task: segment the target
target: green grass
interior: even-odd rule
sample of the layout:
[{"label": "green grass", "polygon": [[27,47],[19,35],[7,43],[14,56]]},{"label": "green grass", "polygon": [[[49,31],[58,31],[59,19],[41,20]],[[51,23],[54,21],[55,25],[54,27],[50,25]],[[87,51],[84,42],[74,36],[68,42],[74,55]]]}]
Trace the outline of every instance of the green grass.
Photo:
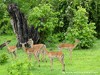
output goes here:
[{"label": "green grass", "polygon": [[[33,65],[31,70],[33,75],[100,75],[100,40],[97,40],[95,43],[94,47],[90,48],[92,49],[80,50],[73,50],[73,55],[72,62],[70,62],[69,57],[68,51],[67,50],[63,50],[63,52],[65,56],[65,60],[66,70],[65,68],[66,72],[64,74],[62,71],[62,66],[57,59],[54,60],[53,67],[53,71],[50,71],[50,62],[48,58],[47,57],[48,62],[47,63],[45,62],[40,62],[40,66],[42,67],[38,67],[38,64],[34,58],[34,55],[32,58],[32,63]],[[7,52],[7,48],[5,46],[1,51],[0,49],[0,54],[5,53],[7,53],[8,56],[9,56],[9,59],[7,63],[3,65],[0,65],[0,75],[8,75],[7,70],[8,66],[9,66],[17,61],[22,61],[22,62],[26,60],[27,59],[27,55],[23,51],[22,49],[18,50],[17,53],[18,57],[17,60],[14,60],[12,59],[10,54],[8,54]],[[13,34],[13,36],[0,36],[0,44],[7,40],[10,40],[8,39],[12,40],[10,44],[8,45],[15,45],[16,43],[16,38]],[[55,48],[55,51],[57,51],[57,48]]]}]

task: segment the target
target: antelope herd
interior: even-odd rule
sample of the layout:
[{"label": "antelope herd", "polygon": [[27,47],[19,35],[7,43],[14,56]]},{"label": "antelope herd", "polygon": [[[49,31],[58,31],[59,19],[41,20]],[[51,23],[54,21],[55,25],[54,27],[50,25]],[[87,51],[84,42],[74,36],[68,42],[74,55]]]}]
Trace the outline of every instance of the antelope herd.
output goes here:
[{"label": "antelope herd", "polygon": [[[50,60],[51,65],[51,69],[52,71],[53,62],[54,58],[57,58],[62,65],[62,71],[65,71],[64,54],[62,51],[63,48],[64,50],[64,48],[69,50],[70,60],[72,60],[72,50],[77,46],[80,41],[76,39],[75,38],[75,43],[74,44],[64,43],[61,44],[57,46],[59,47],[57,48],[61,49],[55,52],[56,51],[48,51],[45,44],[37,44],[33,45],[33,40],[31,39],[29,39],[27,43],[31,46],[29,47],[31,48],[26,48],[25,45],[26,43],[21,43],[22,47],[22,48],[26,53],[28,55],[28,59],[31,60],[31,56],[34,55],[34,57],[37,61],[39,65],[40,68],[40,56],[39,58],[40,54],[42,57],[41,61],[46,61],[47,63],[46,55]],[[17,56],[16,54],[17,48],[16,46],[8,46],[8,44],[6,41],[5,44],[7,47],[9,53],[13,56],[14,56],[15,59]]]}]

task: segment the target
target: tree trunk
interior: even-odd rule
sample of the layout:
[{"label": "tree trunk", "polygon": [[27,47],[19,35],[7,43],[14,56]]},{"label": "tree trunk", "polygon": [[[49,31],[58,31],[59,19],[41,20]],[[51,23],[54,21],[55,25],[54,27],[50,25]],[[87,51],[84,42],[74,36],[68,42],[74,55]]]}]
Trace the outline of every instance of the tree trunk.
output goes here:
[{"label": "tree trunk", "polygon": [[27,44],[28,39],[32,38],[35,44],[37,43],[39,39],[38,28],[34,29],[33,25],[32,27],[28,27],[26,18],[25,18],[24,14],[19,11],[21,10],[19,10],[17,5],[15,4],[9,4],[8,7],[8,11],[10,15],[11,19],[11,23],[13,28],[13,30],[16,35],[18,41],[17,46],[17,47],[21,47],[21,43],[26,43]]}]

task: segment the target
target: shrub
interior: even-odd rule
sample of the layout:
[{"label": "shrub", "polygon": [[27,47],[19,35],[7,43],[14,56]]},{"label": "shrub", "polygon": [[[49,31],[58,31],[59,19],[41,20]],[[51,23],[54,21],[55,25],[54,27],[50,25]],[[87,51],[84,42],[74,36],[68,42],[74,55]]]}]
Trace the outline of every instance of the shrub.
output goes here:
[{"label": "shrub", "polygon": [[68,28],[67,33],[66,39],[71,41],[72,39],[72,41],[76,38],[80,40],[81,41],[80,46],[82,48],[89,48],[93,46],[93,43],[95,39],[94,34],[96,34],[95,30],[93,30],[97,27],[93,26],[96,24],[92,23],[89,23],[88,20],[87,13],[85,9],[86,8],[78,7],[78,10],[75,10],[74,14],[75,12],[73,19],[73,25]]},{"label": "shrub", "polygon": [[7,70],[8,74],[11,75],[32,75],[31,70],[32,64],[30,62],[26,62],[25,60],[25,62],[21,62],[17,61],[17,62],[11,65],[11,63]]},{"label": "shrub", "polygon": [[13,33],[11,24],[10,23],[10,19],[8,15],[7,8],[6,4],[2,3],[0,3],[0,35],[3,34],[12,34]]},{"label": "shrub", "polygon": [[34,7],[30,12],[28,16],[29,16],[28,19],[30,24],[33,25],[33,23],[36,28],[38,25],[39,28],[40,36],[42,40],[39,40],[43,42],[49,40],[46,38],[50,36],[51,35],[52,35],[53,32],[56,26],[58,26],[57,22],[58,24],[58,20],[57,16],[58,12],[55,12],[51,6],[50,4],[39,4],[39,6]]},{"label": "shrub", "polygon": [[7,54],[1,54],[0,57],[0,63],[1,65],[5,63],[7,63],[8,58]]}]

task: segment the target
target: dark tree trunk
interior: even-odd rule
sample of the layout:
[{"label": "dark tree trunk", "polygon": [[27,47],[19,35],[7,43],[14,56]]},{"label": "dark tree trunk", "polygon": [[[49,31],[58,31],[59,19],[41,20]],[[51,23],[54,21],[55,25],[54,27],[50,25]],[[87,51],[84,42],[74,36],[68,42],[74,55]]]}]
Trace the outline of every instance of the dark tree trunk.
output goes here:
[{"label": "dark tree trunk", "polygon": [[21,10],[19,10],[17,5],[15,4],[10,4],[8,7],[8,11],[11,17],[11,22],[13,29],[13,30],[16,35],[18,41],[17,46],[17,47],[21,47],[21,43],[26,43],[27,44],[28,39],[31,38],[32,38],[35,44],[37,43],[39,39],[38,28],[34,29],[33,25],[32,27],[28,27],[26,18],[25,18],[24,14],[19,11]]}]

